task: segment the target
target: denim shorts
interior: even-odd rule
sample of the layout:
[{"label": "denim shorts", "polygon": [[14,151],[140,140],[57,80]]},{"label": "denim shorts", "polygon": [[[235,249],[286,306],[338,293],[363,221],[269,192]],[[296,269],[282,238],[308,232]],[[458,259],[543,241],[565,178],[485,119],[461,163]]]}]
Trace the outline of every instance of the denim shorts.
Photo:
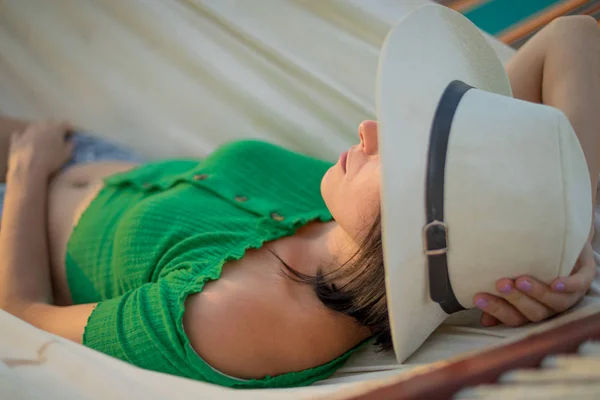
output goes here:
[{"label": "denim shorts", "polygon": [[[63,168],[79,164],[101,161],[121,161],[141,163],[145,161],[143,157],[128,149],[105,140],[82,133],[76,133],[73,135],[74,145],[74,149],[72,157]],[[6,183],[0,183],[0,218],[1,218],[6,190]]]}]

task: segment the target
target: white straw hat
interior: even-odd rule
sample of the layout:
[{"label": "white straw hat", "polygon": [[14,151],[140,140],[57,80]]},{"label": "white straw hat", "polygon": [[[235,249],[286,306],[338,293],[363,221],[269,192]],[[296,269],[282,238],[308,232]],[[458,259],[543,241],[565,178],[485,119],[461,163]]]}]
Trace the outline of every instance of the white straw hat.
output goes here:
[{"label": "white straw hat", "polygon": [[399,363],[410,356],[451,313],[474,307],[472,297],[479,292],[495,293],[496,279],[528,274],[545,282],[569,274],[589,234],[592,214],[590,178],[582,149],[567,118],[556,108],[512,99],[509,80],[498,57],[477,28],[462,15],[443,6],[427,5],[416,10],[402,19],[386,38],[380,57],[377,90],[377,107],[379,123],[379,152],[382,164],[382,202],[383,236],[387,297],[394,348]]}]

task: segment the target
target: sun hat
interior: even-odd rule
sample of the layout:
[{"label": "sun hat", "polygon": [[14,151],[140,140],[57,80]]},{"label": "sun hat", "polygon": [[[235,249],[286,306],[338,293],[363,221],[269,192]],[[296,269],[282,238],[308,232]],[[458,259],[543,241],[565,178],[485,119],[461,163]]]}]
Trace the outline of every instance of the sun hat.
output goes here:
[{"label": "sun hat", "polygon": [[450,314],[474,307],[472,297],[479,292],[495,293],[495,280],[528,274],[544,282],[569,274],[590,232],[592,213],[590,177],[581,146],[567,118],[556,108],[513,99],[507,75],[500,60],[477,28],[460,13],[439,5],[427,5],[417,9],[403,18],[387,36],[380,55],[377,88],[377,111],[379,123],[379,151],[382,167],[382,207],[383,239],[388,309],[396,358],[400,363],[409,357]]}]

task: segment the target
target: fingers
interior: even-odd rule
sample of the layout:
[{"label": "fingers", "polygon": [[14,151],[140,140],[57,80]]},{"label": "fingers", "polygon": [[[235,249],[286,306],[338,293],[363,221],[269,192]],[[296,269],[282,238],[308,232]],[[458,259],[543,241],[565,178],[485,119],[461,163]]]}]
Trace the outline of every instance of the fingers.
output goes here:
[{"label": "fingers", "polygon": [[597,272],[597,268],[593,253],[592,247],[588,244],[583,250],[575,266],[571,275],[567,277],[561,277],[554,280],[551,285],[552,289],[557,292],[571,293],[582,292],[586,292],[594,280]]},{"label": "fingers", "polygon": [[[506,300],[486,293],[480,293],[475,295],[473,299],[475,305],[485,313],[509,326],[515,327],[530,322],[527,318]],[[492,321],[487,317],[482,317],[482,324],[484,318],[486,323]]]},{"label": "fingers", "polygon": [[480,321],[483,326],[488,327],[494,326],[500,323],[498,319],[487,313],[483,312],[481,316],[481,320]]},{"label": "fingers", "polygon": [[68,122],[64,121],[60,121],[48,120],[50,121],[45,121],[43,124],[44,129],[47,131],[57,135],[63,135],[72,128],[71,127],[71,126]]},{"label": "fingers", "polygon": [[[557,313],[544,304],[524,294],[519,290],[515,288],[512,280],[508,279],[500,279],[496,284],[497,296],[502,298],[529,321],[538,322],[543,320]],[[502,316],[496,315],[495,310],[491,310],[485,309],[484,311],[488,312],[501,321],[510,326],[509,322],[505,321]]]},{"label": "fingers", "polygon": [[16,145],[19,139],[22,134],[22,132],[18,131],[14,131],[16,132],[12,132],[10,137],[9,144],[9,153],[11,153]]},{"label": "fingers", "polygon": [[570,276],[555,279],[550,286],[529,276],[522,276],[515,280],[509,279],[500,279],[496,283],[497,296],[486,293],[479,293],[473,299],[476,306],[484,312],[481,318],[482,326],[492,326],[501,321],[510,326],[518,326],[530,321],[537,322],[544,320],[557,313],[562,312],[572,307],[583,297],[595,278],[597,269],[591,244],[587,244],[576,263]]},{"label": "fingers", "polygon": [[72,125],[66,121],[59,121],[48,119],[46,120],[38,121],[28,125],[27,129],[30,129],[34,131],[49,133],[60,135],[64,134],[72,129]]},{"label": "fingers", "polygon": [[[550,286],[538,281],[532,277],[524,276],[514,281],[515,291],[520,293],[525,297],[542,304],[555,313],[562,312],[570,308],[583,296],[583,292],[575,293],[558,293],[553,291]],[[526,316],[529,312],[523,309],[515,304]],[[530,302],[521,302],[522,306],[526,308]],[[497,285],[498,289],[504,286],[504,282]],[[537,312],[533,310],[530,312],[534,313]],[[545,318],[550,317],[548,314]]]},{"label": "fingers", "polygon": [[10,158],[17,161],[21,156],[35,161],[32,168],[36,170],[29,172],[50,176],[61,168],[62,165],[70,159],[74,149],[74,140],[68,140],[71,126],[68,122],[61,121],[45,120],[28,125],[25,130],[11,139],[10,154]]}]

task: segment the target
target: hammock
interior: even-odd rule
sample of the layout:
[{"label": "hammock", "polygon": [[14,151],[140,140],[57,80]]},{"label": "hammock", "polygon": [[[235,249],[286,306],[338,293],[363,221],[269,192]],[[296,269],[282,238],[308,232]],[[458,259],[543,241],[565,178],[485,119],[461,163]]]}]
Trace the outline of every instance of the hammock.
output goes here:
[{"label": "hammock", "polygon": [[[46,117],[66,118],[98,134],[129,146],[152,158],[185,156],[202,157],[222,143],[236,139],[252,137],[272,142],[315,156],[333,160],[356,141],[356,127],[361,120],[375,117],[375,80],[379,47],[392,24],[413,8],[428,0],[176,0],[80,0],[76,1],[0,0],[0,113],[32,119]],[[375,354],[369,347],[356,356],[331,378],[307,388],[237,391],[140,369],[44,332],[0,311],[0,398],[12,399],[201,398],[269,399],[340,398],[381,385],[423,365],[489,346],[526,334],[526,329],[478,329],[471,313],[461,314],[436,331],[418,352],[403,365],[397,364],[392,353]],[[489,36],[501,59],[506,60],[514,51]],[[586,300],[573,313],[588,314],[595,303]]]},{"label": "hammock", "polygon": [[[31,118],[49,117],[66,118],[101,135],[131,146],[151,157],[204,156],[223,142],[248,137],[263,139],[319,157],[335,160],[340,153],[356,141],[356,127],[363,120],[375,117],[374,89],[379,47],[391,25],[408,10],[424,1],[354,0],[340,1],[272,0],[249,1],[239,0],[135,0],[63,1],[22,0],[0,2],[0,113]],[[506,56],[509,49],[495,44]]]}]

